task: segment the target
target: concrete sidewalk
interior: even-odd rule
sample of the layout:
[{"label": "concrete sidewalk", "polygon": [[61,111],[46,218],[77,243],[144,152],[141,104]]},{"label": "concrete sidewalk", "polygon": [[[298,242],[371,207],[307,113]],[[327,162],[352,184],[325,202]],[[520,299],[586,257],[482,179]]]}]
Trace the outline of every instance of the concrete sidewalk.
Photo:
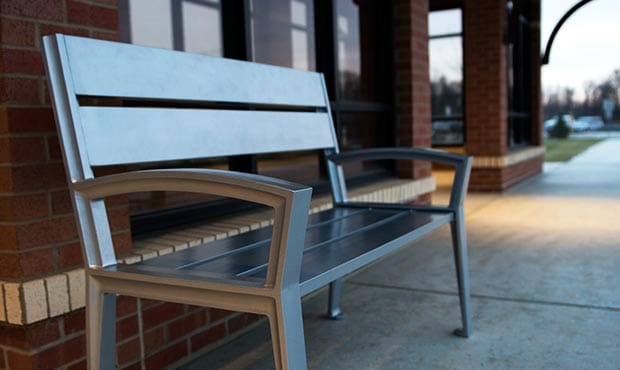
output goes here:
[{"label": "concrete sidewalk", "polygon": [[[304,311],[307,352],[311,369],[572,369],[620,369],[620,139],[613,138],[596,145],[570,162],[555,166],[536,178],[501,195],[470,194],[466,205],[474,324],[474,336],[468,339],[453,337],[450,332],[460,324],[453,259],[448,228],[439,232],[349,278],[344,288],[343,307],[347,319],[340,321],[326,321],[321,318],[327,301],[325,291],[307,299],[304,304]],[[244,336],[188,365],[185,369],[270,369],[274,367],[267,327],[263,324]]]}]

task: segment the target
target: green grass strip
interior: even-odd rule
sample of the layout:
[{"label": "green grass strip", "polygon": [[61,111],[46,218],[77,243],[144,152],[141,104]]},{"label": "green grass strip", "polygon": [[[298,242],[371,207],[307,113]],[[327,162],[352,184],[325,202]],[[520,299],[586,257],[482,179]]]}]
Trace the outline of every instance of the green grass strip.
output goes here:
[{"label": "green grass strip", "polygon": [[545,139],[545,146],[546,150],[545,159],[546,162],[562,162],[567,161],[586,150],[591,146],[603,140],[601,139]]}]

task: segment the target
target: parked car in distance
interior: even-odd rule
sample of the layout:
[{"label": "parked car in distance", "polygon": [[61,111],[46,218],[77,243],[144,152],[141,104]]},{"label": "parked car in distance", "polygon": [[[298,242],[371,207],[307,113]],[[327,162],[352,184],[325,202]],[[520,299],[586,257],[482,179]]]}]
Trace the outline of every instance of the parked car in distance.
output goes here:
[{"label": "parked car in distance", "polygon": [[592,130],[598,130],[604,127],[604,122],[600,116],[584,116],[577,118],[574,122],[572,127],[574,132],[580,132]]},{"label": "parked car in distance", "polygon": [[432,145],[462,145],[464,140],[463,131],[463,120],[453,119],[455,120],[436,120],[432,121]]},{"label": "parked car in distance", "polygon": [[[553,117],[544,121],[544,130],[547,134],[548,133],[554,128],[558,120],[558,115],[554,115]],[[569,127],[573,128],[574,120],[573,116],[570,114],[565,114],[561,117],[563,117],[566,123]]]}]

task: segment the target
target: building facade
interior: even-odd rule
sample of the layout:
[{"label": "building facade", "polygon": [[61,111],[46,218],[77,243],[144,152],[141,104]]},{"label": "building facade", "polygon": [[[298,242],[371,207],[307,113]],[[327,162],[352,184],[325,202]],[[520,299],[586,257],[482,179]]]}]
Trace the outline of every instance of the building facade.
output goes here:
[{"label": "building facade", "polygon": [[[0,10],[0,369],[84,369],[84,282],[81,251],[70,202],[41,55],[41,36],[60,33],[128,42],[323,72],[326,80],[341,150],[383,146],[436,147],[475,156],[470,186],[472,191],[501,191],[542,171],[542,147],[540,69],[540,0],[399,0],[378,2],[362,0],[2,0]],[[140,368],[140,348],[144,349],[147,368],[159,368],[212,349],[253,325],[260,317],[244,314],[159,302],[122,297],[118,302],[117,359],[120,368]],[[244,205],[219,200],[153,192],[107,199],[116,250],[120,255],[134,257],[155,229],[180,226],[178,222],[197,222],[205,212],[224,215],[223,210],[247,211]],[[285,156],[246,156],[183,164],[259,172],[313,185],[319,196],[325,189],[325,173],[319,153],[292,153]],[[346,168],[355,186],[374,188],[378,195],[395,178],[409,181],[399,188],[404,197],[427,203],[433,190],[432,169],[429,163],[381,162]],[[183,242],[168,236],[170,243]]]}]

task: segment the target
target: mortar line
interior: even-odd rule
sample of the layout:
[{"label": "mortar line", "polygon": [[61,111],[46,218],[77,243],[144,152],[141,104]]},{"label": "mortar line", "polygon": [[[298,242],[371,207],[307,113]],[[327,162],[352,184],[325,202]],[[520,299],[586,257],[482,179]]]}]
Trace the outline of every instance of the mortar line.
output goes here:
[{"label": "mortar line", "polygon": [[[510,302],[552,306],[599,310],[603,311],[620,312],[620,307],[602,306],[582,304],[563,302],[549,301],[530,299],[515,298],[478,294],[469,294],[473,298],[486,300]],[[438,295],[453,296],[458,296],[458,293],[438,290],[414,288],[373,283],[354,281],[347,281],[347,282],[354,285],[370,287],[405,291]]]}]

